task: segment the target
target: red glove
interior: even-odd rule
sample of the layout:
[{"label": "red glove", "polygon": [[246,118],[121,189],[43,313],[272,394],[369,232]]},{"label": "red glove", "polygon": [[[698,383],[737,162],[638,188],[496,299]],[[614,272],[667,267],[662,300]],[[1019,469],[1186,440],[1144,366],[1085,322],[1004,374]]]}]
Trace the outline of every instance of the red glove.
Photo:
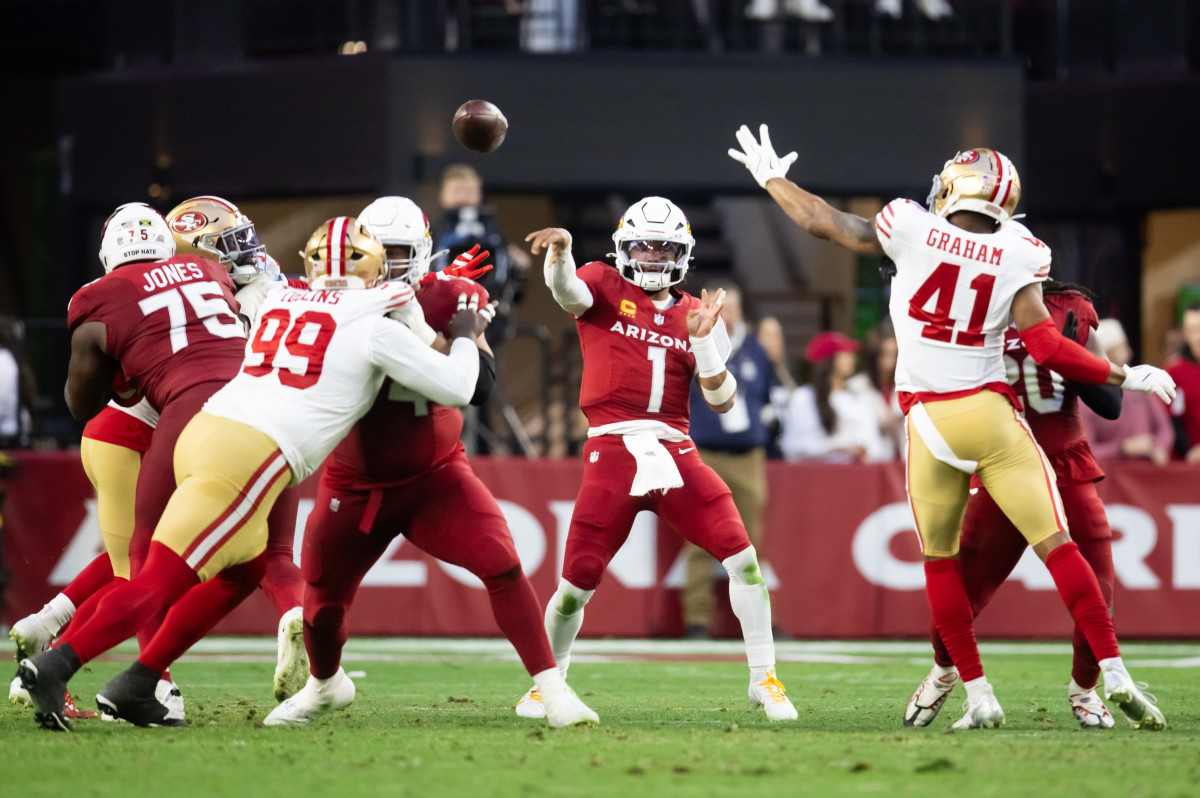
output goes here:
[{"label": "red glove", "polygon": [[458,255],[450,266],[441,271],[434,274],[427,274],[422,280],[423,284],[435,279],[445,279],[451,277],[459,277],[467,279],[475,279],[493,269],[493,265],[476,268],[481,263],[489,257],[491,251],[485,250],[479,253],[480,245],[476,244],[469,250]]}]

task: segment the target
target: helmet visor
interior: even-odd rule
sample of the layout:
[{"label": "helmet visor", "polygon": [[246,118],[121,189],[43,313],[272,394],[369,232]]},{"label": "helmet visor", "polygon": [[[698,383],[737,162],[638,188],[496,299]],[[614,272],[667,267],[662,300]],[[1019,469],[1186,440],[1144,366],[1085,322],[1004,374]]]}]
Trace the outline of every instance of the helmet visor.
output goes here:
[{"label": "helmet visor", "polygon": [[678,266],[687,248],[680,242],[646,239],[635,239],[621,242],[620,251],[626,261],[637,264],[643,272],[661,272]]},{"label": "helmet visor", "polygon": [[254,225],[249,223],[224,232],[220,234],[214,244],[217,249],[227,256],[232,263],[241,266],[253,266],[255,262],[255,254],[265,251],[265,247],[259,242]]}]

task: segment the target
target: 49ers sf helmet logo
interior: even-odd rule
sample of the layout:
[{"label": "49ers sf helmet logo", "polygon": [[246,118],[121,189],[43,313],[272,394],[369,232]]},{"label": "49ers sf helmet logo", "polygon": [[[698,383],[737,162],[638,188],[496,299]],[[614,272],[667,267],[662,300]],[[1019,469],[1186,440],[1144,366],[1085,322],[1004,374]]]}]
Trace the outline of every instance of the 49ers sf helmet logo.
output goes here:
[{"label": "49ers sf helmet logo", "polygon": [[176,232],[183,233],[187,233],[195,231],[207,225],[209,220],[201,213],[197,212],[188,212],[181,215],[172,222],[172,227]]},{"label": "49ers sf helmet logo", "polygon": [[974,150],[970,150],[961,152],[953,159],[953,163],[960,164],[966,164],[971,163],[979,159],[979,154]]}]

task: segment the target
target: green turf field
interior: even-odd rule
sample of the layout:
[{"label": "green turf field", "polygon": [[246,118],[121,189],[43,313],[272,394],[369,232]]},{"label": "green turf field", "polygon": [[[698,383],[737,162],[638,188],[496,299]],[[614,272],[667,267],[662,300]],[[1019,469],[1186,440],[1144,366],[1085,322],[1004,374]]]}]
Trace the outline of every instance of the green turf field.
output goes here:
[{"label": "green turf field", "polygon": [[[0,712],[0,794],[16,796],[361,796],[757,796],[782,795],[955,796],[1200,796],[1200,644],[1125,644],[1123,653],[1136,679],[1149,681],[1170,724],[1165,733],[1132,732],[1120,716],[1113,732],[1081,732],[1068,712],[1065,695],[1070,656],[1068,644],[983,644],[984,661],[1008,720],[1001,730],[951,732],[963,696],[960,686],[932,728],[904,729],[899,722],[905,701],[928,668],[927,648],[919,643],[780,643],[779,673],[801,715],[797,723],[773,725],[745,700],[747,673],[738,643],[661,643],[650,641],[580,641],[570,675],[571,684],[601,716],[600,728],[557,730],[515,716],[510,708],[529,683],[507,644],[494,641],[352,640],[345,660],[359,690],[353,707],[305,728],[264,728],[260,721],[272,707],[273,640],[227,638],[205,641],[173,670],[186,698],[189,729],[138,729],[96,721],[78,721],[73,735],[37,730],[30,711],[7,705]],[[71,686],[86,706],[103,682],[124,665],[100,660],[76,677]]]}]

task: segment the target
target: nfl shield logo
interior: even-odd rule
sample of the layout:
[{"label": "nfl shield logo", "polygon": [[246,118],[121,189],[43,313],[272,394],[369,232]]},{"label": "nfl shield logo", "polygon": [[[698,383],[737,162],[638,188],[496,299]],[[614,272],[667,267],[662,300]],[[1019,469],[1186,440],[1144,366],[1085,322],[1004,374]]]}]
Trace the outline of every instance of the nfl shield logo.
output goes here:
[{"label": "nfl shield logo", "polygon": [[665,319],[662,314],[656,313],[654,316],[654,323],[657,325],[662,325]]}]

